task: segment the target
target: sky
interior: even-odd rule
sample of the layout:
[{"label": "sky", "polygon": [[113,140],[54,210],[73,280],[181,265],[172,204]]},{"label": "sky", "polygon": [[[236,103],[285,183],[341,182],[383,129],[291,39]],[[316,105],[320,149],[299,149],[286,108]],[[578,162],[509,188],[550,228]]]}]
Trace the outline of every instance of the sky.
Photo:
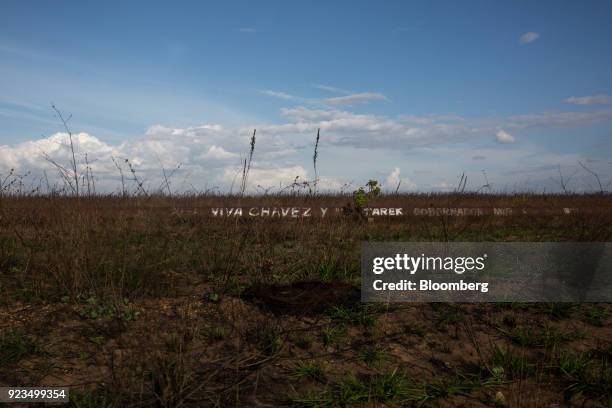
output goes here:
[{"label": "sky", "polygon": [[596,179],[579,164],[597,173],[605,187],[612,182],[612,5],[607,1],[462,1],[314,1],[134,2],[65,1],[45,2],[4,0],[0,4],[0,174],[27,174],[34,184],[44,173],[53,178],[57,169],[45,157],[64,164],[69,161],[68,136],[50,104],[54,104],[69,120],[80,170],[85,166],[85,153],[101,190],[117,190],[120,170],[129,161],[150,189],[158,188],[164,171],[172,172],[172,190],[233,190],[254,129],[258,129],[248,191],[280,191],[296,180],[314,180],[313,151],[316,134],[320,128],[317,170],[320,189],[351,190],[371,179],[379,180],[386,190],[417,191],[453,191],[463,173],[468,176],[467,190],[517,191],[558,191],[561,176],[575,192],[599,189]]}]

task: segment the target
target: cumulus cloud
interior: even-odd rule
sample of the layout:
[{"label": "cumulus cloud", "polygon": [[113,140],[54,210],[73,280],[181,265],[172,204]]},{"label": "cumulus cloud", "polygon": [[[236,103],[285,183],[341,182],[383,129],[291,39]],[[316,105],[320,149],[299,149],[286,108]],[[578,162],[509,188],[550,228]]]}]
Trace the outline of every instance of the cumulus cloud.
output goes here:
[{"label": "cumulus cloud", "polygon": [[541,35],[537,32],[527,32],[523,34],[522,34],[519,39],[520,43],[524,44],[531,43],[537,40],[540,36]]},{"label": "cumulus cloud", "polygon": [[[304,181],[308,180],[308,173],[302,166],[296,165],[296,166],[261,168],[252,168],[248,175],[249,184],[254,187],[260,186],[264,188],[276,188],[281,189],[293,183],[297,176],[297,181]],[[223,179],[225,182],[236,186],[241,176],[242,167],[238,166],[229,167],[224,170]]]},{"label": "cumulus cloud", "polygon": [[396,188],[400,181],[400,176],[401,172],[399,167],[394,167],[388,176],[386,180],[386,186],[388,189],[392,189]]},{"label": "cumulus cloud", "polygon": [[388,99],[383,94],[374,92],[367,92],[365,93],[359,93],[338,97],[324,99],[325,103],[333,105],[351,105],[365,103],[372,101],[380,101]]},{"label": "cumulus cloud", "polygon": [[[9,169],[24,170],[38,169],[42,167],[48,167],[49,163],[43,158],[46,156],[61,163],[69,161],[71,158],[70,141],[67,133],[56,133],[48,137],[26,142],[13,146],[0,145],[0,169],[5,170]],[[73,136],[73,143],[76,151],[82,151],[91,152],[88,156],[88,160],[92,162],[92,166],[98,167],[97,160],[102,157],[105,157],[117,152],[115,148],[102,142],[98,139],[86,133],[75,133]]]},{"label": "cumulus cloud", "polygon": [[388,143],[392,140],[404,139],[404,141],[416,141],[419,135],[416,128],[401,123],[394,119],[382,116],[363,114],[356,114],[348,111],[336,110],[310,109],[302,107],[290,109],[283,109],[282,114],[289,120],[286,124],[265,126],[265,130],[274,134],[312,134],[318,129],[327,134],[326,140],[331,144],[338,145],[360,147],[367,147],[373,144]]},{"label": "cumulus cloud", "polygon": [[515,139],[512,135],[507,132],[503,130],[499,130],[496,134],[496,138],[497,142],[504,144],[508,144],[512,143],[516,140]]},{"label": "cumulus cloud", "polygon": [[612,119],[612,109],[581,111],[549,112],[501,117],[466,118],[455,115],[417,116],[406,115],[397,117],[391,117],[369,114],[360,114],[338,109],[314,109],[305,107],[283,108],[280,113],[287,119],[286,123],[266,126],[261,129],[276,135],[313,135],[319,127],[325,133],[327,142],[334,145],[369,148],[409,149],[418,146],[431,146],[446,143],[455,143],[468,141],[494,134],[503,129],[507,133],[518,130],[537,128],[569,128],[588,125]]},{"label": "cumulus cloud", "polygon": [[[239,161],[238,155],[229,151],[227,147],[233,145],[232,139],[226,137],[227,133],[222,127],[205,125],[200,127],[182,129],[153,126],[148,130],[143,138],[124,142],[118,145],[110,145],[87,133],[74,133],[73,138],[78,166],[77,171],[81,174],[85,173],[85,153],[99,190],[113,190],[117,188],[120,175],[115,163],[121,168],[125,175],[131,177],[126,158],[137,172],[139,178],[145,181],[148,187],[156,188],[164,174],[162,168],[168,169],[180,166],[181,170],[177,175],[191,175],[195,183],[202,187],[208,182],[217,182],[217,178],[213,169],[231,164],[231,160]],[[70,169],[71,155],[69,136],[65,133],[57,133],[50,136],[12,146],[0,145],[0,172],[5,172],[12,168],[21,173],[31,172],[37,176],[46,171],[51,184],[62,181],[51,161]],[[220,147],[222,142],[226,147]],[[239,135],[239,131],[234,132]]]},{"label": "cumulus cloud", "polygon": [[[74,140],[79,162],[83,163],[86,152],[97,180],[96,186],[104,186],[103,178],[110,190],[117,189],[119,174],[110,157],[129,159],[148,186],[155,188],[163,175],[161,168],[170,169],[182,164],[173,181],[177,189],[182,182],[199,187],[218,186],[226,192],[241,168],[241,158],[247,154],[253,128],[257,127],[257,140],[250,180],[251,189],[258,184],[267,188],[290,184],[298,175],[301,181],[307,179],[312,160],[312,146],[317,129],[321,129],[322,151],[328,151],[328,158],[346,148],[369,148],[367,155],[384,157],[387,153],[416,155],[414,160],[440,153],[436,161],[444,162],[445,153],[453,164],[458,160],[456,154],[444,148],[466,142],[489,140],[493,134],[499,143],[513,143],[515,132],[533,128],[544,129],[584,126],[612,119],[612,108],[586,111],[547,112],[505,117],[462,117],[454,115],[402,116],[393,117],[352,112],[339,109],[315,109],[299,106],[281,110],[282,120],[277,123],[252,124],[244,127],[228,128],[213,124],[176,128],[159,125],[152,126],[139,138],[113,145],[104,142],[89,133],[74,133]],[[44,169],[51,176],[55,169],[44,159],[44,152],[60,163],[70,163],[69,137],[64,133],[57,134],[11,146],[0,145],[0,173],[4,173],[9,169],[28,170],[40,175]],[[344,170],[337,161],[322,161],[322,166],[331,165],[330,169],[319,169],[324,182],[320,181],[319,186],[327,185],[331,188],[341,188],[345,183],[344,178],[360,183],[349,170]],[[461,159],[468,164],[485,157],[498,168],[500,159],[517,150],[513,149],[493,149],[481,152],[470,147]],[[406,176],[402,177],[399,167],[393,168],[387,179],[386,188],[395,188],[401,177],[402,189],[414,186]],[[439,180],[419,181],[419,186],[425,187]],[[349,152],[349,157],[367,157],[358,152]],[[352,162],[347,161],[346,168],[351,169]],[[129,168],[124,167],[125,174],[130,175]],[[500,158],[494,151],[507,155]],[[381,171],[372,167],[371,172]]]},{"label": "cumulus cloud", "polygon": [[566,103],[580,105],[584,105],[607,104],[612,104],[612,96],[607,95],[603,94],[587,96],[576,97],[574,96],[568,98],[563,101]]},{"label": "cumulus cloud", "polygon": [[[173,172],[172,187],[175,191],[194,188],[202,190],[214,186],[227,191],[241,171],[240,151],[246,154],[252,129],[248,128],[226,129],[220,126],[208,125],[185,128],[172,128],[156,125],[148,129],[144,137],[114,145],[110,145],[87,133],[74,133],[73,138],[78,165],[77,172],[85,174],[85,158],[86,154],[99,191],[117,191],[120,185],[120,167],[128,181],[128,188],[135,188],[129,165],[133,166],[139,179],[144,181],[146,190],[155,192],[163,181],[164,170],[180,168]],[[0,145],[0,173],[5,173],[12,169],[22,174],[29,171],[37,177],[46,171],[51,184],[62,184],[56,168],[46,157],[65,167],[70,168],[71,155],[68,133],[56,133],[51,136],[11,146]],[[255,160],[250,171],[248,190],[254,193],[258,185],[268,188],[291,184],[297,176],[300,181],[308,179],[309,175],[305,168],[291,160],[297,151],[279,137],[264,131],[258,138],[255,153]],[[327,177],[321,185],[338,186],[332,178]]]},{"label": "cumulus cloud", "polygon": [[394,167],[389,174],[386,180],[385,184],[385,188],[389,190],[395,191],[399,186],[399,191],[413,190],[417,188],[417,185],[412,181],[406,177],[401,177],[401,171],[399,167]]},{"label": "cumulus cloud", "polygon": [[204,153],[200,157],[205,160],[216,160],[220,161],[227,160],[235,158],[239,156],[238,154],[229,152],[222,148],[223,147],[219,147],[212,145],[209,150]]}]

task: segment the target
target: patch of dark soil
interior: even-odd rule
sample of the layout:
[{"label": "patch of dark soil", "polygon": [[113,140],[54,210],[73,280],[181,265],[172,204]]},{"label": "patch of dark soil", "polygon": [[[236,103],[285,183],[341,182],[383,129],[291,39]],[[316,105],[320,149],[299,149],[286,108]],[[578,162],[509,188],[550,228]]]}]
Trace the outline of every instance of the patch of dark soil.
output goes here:
[{"label": "patch of dark soil", "polygon": [[277,315],[287,314],[296,315],[310,315],[323,313],[333,307],[344,306],[350,307],[360,301],[360,290],[352,285],[341,282],[327,282],[310,281],[306,282],[298,282],[286,285],[272,285],[260,284],[249,287],[243,291],[242,298],[272,312]]}]

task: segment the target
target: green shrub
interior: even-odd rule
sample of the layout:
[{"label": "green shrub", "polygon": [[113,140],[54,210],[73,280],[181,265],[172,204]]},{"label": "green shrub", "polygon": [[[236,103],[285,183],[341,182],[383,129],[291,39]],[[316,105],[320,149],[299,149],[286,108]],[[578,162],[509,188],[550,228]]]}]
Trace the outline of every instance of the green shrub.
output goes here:
[{"label": "green shrub", "polygon": [[367,206],[371,199],[379,196],[381,192],[381,189],[378,181],[374,180],[369,180],[364,187],[361,187],[353,192],[353,204],[356,209],[361,209]]}]

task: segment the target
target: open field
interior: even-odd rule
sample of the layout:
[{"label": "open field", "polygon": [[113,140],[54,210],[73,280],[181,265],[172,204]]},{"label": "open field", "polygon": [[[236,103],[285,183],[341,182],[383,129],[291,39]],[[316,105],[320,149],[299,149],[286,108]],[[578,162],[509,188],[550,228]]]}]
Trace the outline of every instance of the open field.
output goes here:
[{"label": "open field", "polygon": [[[497,208],[532,209],[527,214],[458,216],[443,212],[435,216],[362,217],[349,204],[351,196],[291,196],[244,197],[214,196],[174,197],[2,197],[0,206],[0,385],[69,385],[74,407],[287,406],[297,407],[488,406],[536,407],[569,406],[603,407],[612,404],[612,308],[610,304],[360,304],[359,299],[359,250],[361,241],[612,241],[612,204],[611,195],[425,195],[380,195],[367,204],[373,207],[406,208]],[[327,207],[347,209],[333,217],[213,217],[211,208]],[[563,208],[579,209],[565,214]]]}]

